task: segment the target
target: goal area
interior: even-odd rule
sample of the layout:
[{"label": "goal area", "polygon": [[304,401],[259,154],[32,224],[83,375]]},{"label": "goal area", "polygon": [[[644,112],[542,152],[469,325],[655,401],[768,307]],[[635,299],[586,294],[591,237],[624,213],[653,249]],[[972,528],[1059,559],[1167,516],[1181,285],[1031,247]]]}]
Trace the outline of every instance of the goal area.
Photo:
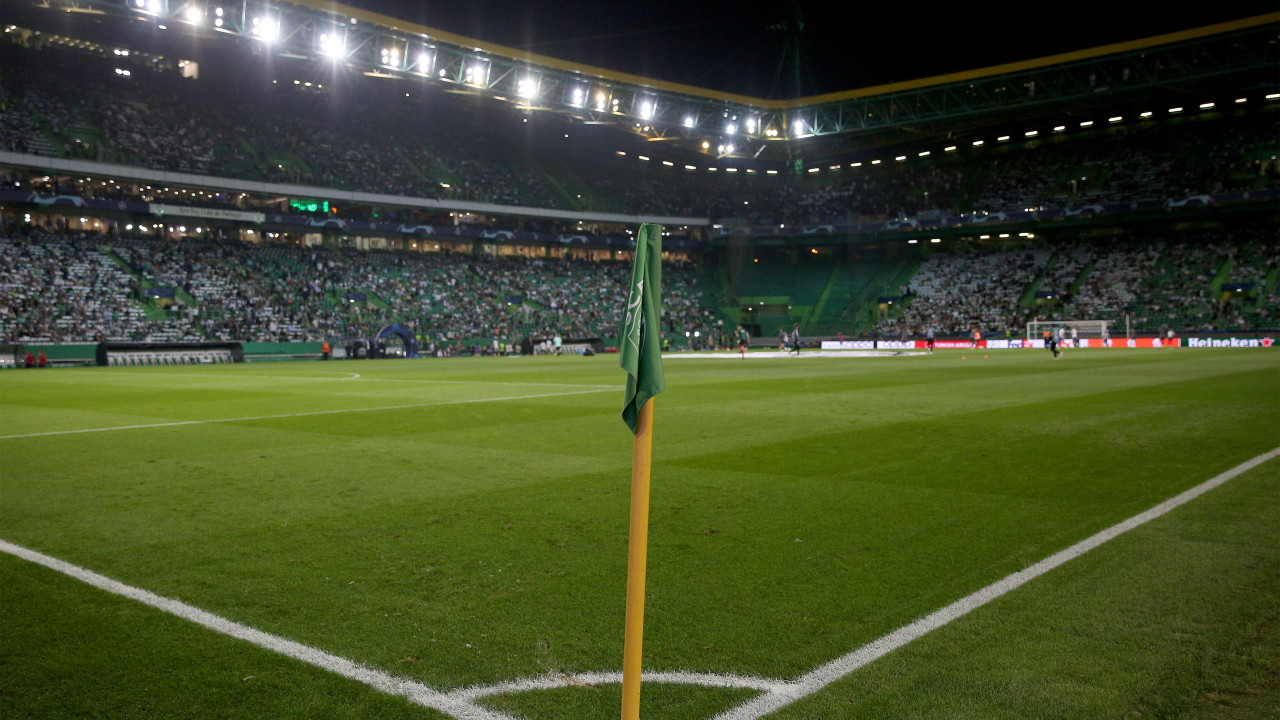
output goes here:
[{"label": "goal area", "polygon": [[1032,321],[1027,323],[1027,340],[1041,339],[1045,330],[1056,333],[1059,328],[1063,328],[1063,338],[1068,339],[1073,338],[1072,333],[1074,329],[1077,338],[1109,338],[1109,321],[1103,320],[1055,320],[1051,321]]}]

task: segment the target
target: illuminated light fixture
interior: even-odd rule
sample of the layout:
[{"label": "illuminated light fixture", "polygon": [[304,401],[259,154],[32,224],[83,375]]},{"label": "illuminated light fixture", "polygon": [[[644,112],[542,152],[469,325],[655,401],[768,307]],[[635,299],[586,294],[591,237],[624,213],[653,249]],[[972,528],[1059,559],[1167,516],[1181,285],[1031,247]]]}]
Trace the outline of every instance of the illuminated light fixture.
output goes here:
[{"label": "illuminated light fixture", "polygon": [[708,172],[717,172],[719,168],[713,167],[709,167],[707,168]]},{"label": "illuminated light fixture", "polygon": [[948,146],[944,148],[944,152],[953,152],[957,150],[957,146],[952,145],[954,146]]},{"label": "illuminated light fixture", "polygon": [[978,141],[973,141],[972,145],[975,147],[979,147],[983,146],[985,141],[981,140],[976,140]]},{"label": "illuminated light fixture", "polygon": [[746,125],[748,134],[753,134],[756,132],[757,124],[755,118],[749,118]]},{"label": "illuminated light fixture", "polygon": [[806,131],[806,126],[803,120],[797,119],[792,124],[792,131],[795,136],[803,135]]},{"label": "illuminated light fixture", "polygon": [[646,102],[641,105],[640,112],[640,116],[642,119],[649,120],[653,118],[655,110],[654,103],[652,102]]},{"label": "illuminated light fixture", "polygon": [[1006,238],[1010,237],[1009,233],[1001,233],[1000,235],[999,233],[999,238]]},{"label": "illuminated light fixture", "polygon": [[439,78],[447,78],[447,73],[445,69],[441,68],[438,73]]},{"label": "illuminated light fixture", "polygon": [[709,150],[710,145],[708,141],[704,140],[701,144],[702,149],[705,150]]},{"label": "illuminated light fixture", "polygon": [[251,30],[251,34],[268,43],[273,42],[278,35],[279,31],[278,23],[270,18],[262,18],[254,17],[252,23],[254,27]]},{"label": "illuminated light fixture", "polygon": [[584,104],[585,92],[582,87],[575,87],[572,93],[571,105],[575,107],[580,107]]},{"label": "illuminated light fixture", "polygon": [[674,163],[671,161],[662,161],[662,165],[669,167],[674,167]]},{"label": "illuminated light fixture", "polygon": [[1170,114],[1174,114],[1183,112],[1184,108],[1182,107],[1172,107],[1174,108],[1169,108],[1168,113]]},{"label": "illuminated light fixture", "polygon": [[693,116],[686,116],[683,121],[685,128],[693,128],[695,122]]},{"label": "illuminated light fixture", "polygon": [[193,5],[186,10],[186,19],[192,23],[199,23],[203,18],[203,12],[199,6]]},{"label": "illuminated light fixture", "polygon": [[983,240],[990,239],[991,236],[988,234],[983,234],[985,235],[980,235],[979,238]]},{"label": "illuminated light fixture", "polygon": [[832,165],[828,167],[829,170],[836,171],[840,169],[840,165]]},{"label": "illuminated light fixture", "polygon": [[1094,125],[1094,121],[1088,120],[1090,121],[1083,121],[1080,123],[1080,127],[1085,128],[1090,127]]},{"label": "illuminated light fixture", "polygon": [[779,171],[772,169],[766,171],[766,174],[773,175],[777,175]]},{"label": "illuminated light fixture", "polygon": [[731,143],[730,143],[725,146],[725,154],[733,154],[735,150],[735,146]]},{"label": "illuminated light fixture", "polygon": [[224,14],[224,9],[221,7],[217,7],[215,10],[215,15],[218,17],[222,17]]},{"label": "illuminated light fixture", "polygon": [[1117,123],[1123,121],[1123,116],[1115,116],[1108,119],[1108,123]]},{"label": "illuminated light fixture", "polygon": [[916,244],[919,242],[918,239],[909,239],[911,240],[907,240],[908,244]]},{"label": "illuminated light fixture", "polygon": [[345,48],[345,43],[343,39],[336,34],[322,33],[319,37],[319,49],[322,54],[332,57],[338,57],[344,54]]},{"label": "illuminated light fixture", "polygon": [[918,153],[919,158],[920,157],[927,157],[931,155],[931,151],[923,151]]},{"label": "illuminated light fixture", "polygon": [[873,165],[877,165],[881,164],[882,161],[878,159],[871,161],[872,166]]},{"label": "illuminated light fixture", "polygon": [[1237,104],[1243,104],[1248,102],[1247,98],[1239,98],[1235,100],[1236,105]]},{"label": "illuminated light fixture", "polygon": [[1061,125],[1053,127],[1054,132],[1062,132],[1066,130],[1065,126]]},{"label": "illuminated light fixture", "polygon": [[725,152],[725,144],[721,144],[717,146],[717,152],[721,154]]},{"label": "illuminated light fixture", "polygon": [[852,168],[857,168],[861,167],[863,163],[861,162],[854,162],[856,163],[851,163],[850,166]]},{"label": "illuminated light fixture", "polygon": [[535,79],[531,78],[525,78],[518,81],[517,86],[518,94],[522,97],[528,99],[532,99],[536,97],[538,93],[538,85]]},{"label": "illuminated light fixture", "polygon": [[1032,130],[1033,131],[1028,131],[1024,133],[1025,138],[1026,137],[1034,137],[1038,136],[1038,131]]},{"label": "illuminated light fixture", "polygon": [[932,238],[931,237],[930,242],[936,244],[941,242],[941,238]]},{"label": "illuminated light fixture", "polygon": [[1270,100],[1280,99],[1280,93],[1273,93],[1265,96],[1265,99]]},{"label": "illuminated light fixture", "polygon": [[1004,136],[999,136],[997,139],[998,142],[1002,142],[1010,140],[1010,136],[1006,135]]},{"label": "illuminated light fixture", "polygon": [[1149,111],[1144,111],[1146,112],[1140,113],[1140,117],[1144,118],[1148,118],[1152,116],[1154,114],[1153,113]]},{"label": "illuminated light fixture", "polygon": [[223,21],[221,18],[217,18],[214,22],[215,27],[219,28],[223,27]]},{"label": "illuminated light fixture", "polygon": [[689,171],[693,171],[697,169],[695,166],[691,165],[684,165],[684,169],[688,170]]},{"label": "illuminated light fixture", "polygon": [[730,134],[731,135],[736,133],[737,127],[736,123],[731,122],[726,125],[725,130],[726,134]]},{"label": "illuminated light fixture", "polygon": [[1215,107],[1215,103],[1211,102],[1203,103],[1199,105],[1199,109],[1211,109]]},{"label": "illuminated light fixture", "polygon": [[755,169],[749,168],[745,171],[749,174],[756,174],[757,172]]},{"label": "illuminated light fixture", "polygon": [[808,169],[809,174],[810,173],[818,173],[820,170],[820,168],[815,167],[813,168]]},{"label": "illuminated light fixture", "polygon": [[899,162],[905,161],[908,157],[905,155],[895,156],[895,160]]},{"label": "illuminated light fixture", "polygon": [[739,172],[737,168],[731,168],[733,167],[729,168],[726,168],[726,172],[733,173]]},{"label": "illuminated light fixture", "polygon": [[626,152],[622,151],[616,151],[616,155],[624,157],[626,156]]},{"label": "illuminated light fixture", "polygon": [[639,155],[637,157],[642,161],[648,161],[651,159],[647,156]]}]

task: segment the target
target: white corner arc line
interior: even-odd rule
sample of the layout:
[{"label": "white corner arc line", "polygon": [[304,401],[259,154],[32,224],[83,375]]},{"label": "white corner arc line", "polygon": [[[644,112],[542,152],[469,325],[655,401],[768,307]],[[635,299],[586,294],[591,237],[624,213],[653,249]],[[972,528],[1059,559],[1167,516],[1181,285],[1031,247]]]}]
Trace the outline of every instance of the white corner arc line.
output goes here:
[{"label": "white corner arc line", "polygon": [[605,390],[584,390],[556,393],[550,393],[421,403],[363,408],[352,408],[294,413],[226,418],[141,424],[125,426],[113,426],[97,428],[86,428],[0,436],[0,440],[141,429],[264,420],[353,413],[398,410],[442,406],[569,396],[607,392],[616,392],[616,387]]},{"label": "white corner arc line", "polygon": [[[646,672],[644,681],[760,690],[762,694],[716,716],[711,720],[757,720],[820,690],[885,655],[949,623],[1122,534],[1170,512],[1263,463],[1280,456],[1280,446],[1240,464],[1145,511],[1112,526],[807,673],[792,682],[712,673],[672,672]],[[245,626],[177,601],[128,585],[33,550],[0,540],[1,551],[62,573],[103,590],[127,597],[216,631],[365,684],[377,690],[447,714],[459,720],[519,720],[513,716],[476,705],[476,700],[490,695],[580,685],[621,683],[621,672],[608,672],[556,675],[503,682],[487,686],[468,686],[445,693],[409,679],[392,676],[306,645]]]},{"label": "white corner arc line", "polygon": [[818,691],[887,654],[953,621],[1116,537],[1177,508],[1249,470],[1280,455],[1279,447],[1244,462],[1149,509],[1099,532],[1026,568],[1008,576],[801,676],[787,684],[785,690],[758,696],[716,716],[712,720],[756,720]]},{"label": "white corner arc line", "polygon": [[61,573],[105,591],[131,599],[217,632],[364,684],[384,694],[402,697],[417,705],[438,710],[460,720],[517,720],[510,715],[486,709],[462,698],[450,696],[414,680],[393,676],[321,650],[235,622],[184,603],[143,590],[47,555],[1,540],[1,551]]}]

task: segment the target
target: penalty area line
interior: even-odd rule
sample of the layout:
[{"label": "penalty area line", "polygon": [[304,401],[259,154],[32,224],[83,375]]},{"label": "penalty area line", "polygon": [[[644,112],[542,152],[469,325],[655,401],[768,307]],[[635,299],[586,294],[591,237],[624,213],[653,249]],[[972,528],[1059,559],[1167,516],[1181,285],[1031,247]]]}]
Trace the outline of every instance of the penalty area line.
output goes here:
[{"label": "penalty area line", "polygon": [[398,410],[431,407],[569,396],[610,392],[616,392],[616,388],[607,389],[585,390],[557,393],[547,393],[489,398],[472,399],[362,408],[352,408],[294,413],[184,421],[179,421],[95,428],[87,428],[8,435],[0,436],[0,440],[129,430],[265,420],[354,413]]},{"label": "penalty area line", "polygon": [[1097,533],[1022,570],[1008,576],[805,674],[776,691],[761,695],[716,716],[712,720],[756,720],[817,692],[887,654],[985,605],[1036,578],[1131,530],[1160,517],[1218,487],[1241,474],[1279,456],[1279,447],[1242,463],[1147,510]]}]

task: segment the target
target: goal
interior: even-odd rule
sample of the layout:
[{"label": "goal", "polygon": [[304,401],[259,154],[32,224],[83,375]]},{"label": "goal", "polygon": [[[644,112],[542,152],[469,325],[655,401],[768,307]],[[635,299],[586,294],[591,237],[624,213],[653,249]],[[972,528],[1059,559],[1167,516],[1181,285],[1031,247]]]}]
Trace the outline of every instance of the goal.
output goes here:
[{"label": "goal", "polygon": [[1045,329],[1055,333],[1058,328],[1063,328],[1064,337],[1068,339],[1072,338],[1072,330],[1076,330],[1076,337],[1083,338],[1109,338],[1109,321],[1103,320],[1055,320],[1053,321],[1032,321],[1027,323],[1027,340],[1042,338]]}]

